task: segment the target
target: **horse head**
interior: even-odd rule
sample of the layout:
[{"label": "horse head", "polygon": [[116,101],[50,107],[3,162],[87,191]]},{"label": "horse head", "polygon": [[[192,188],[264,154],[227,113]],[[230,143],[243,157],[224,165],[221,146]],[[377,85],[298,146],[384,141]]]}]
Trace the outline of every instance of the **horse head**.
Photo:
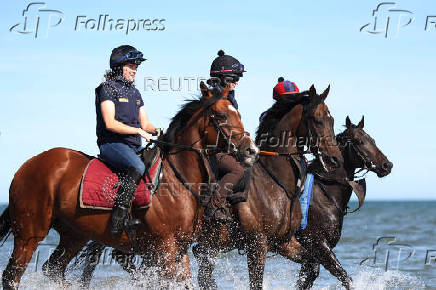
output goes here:
[{"label": "horse head", "polygon": [[311,153],[318,157],[324,169],[329,172],[334,170],[343,164],[343,157],[339,148],[335,140],[334,125],[334,119],[331,115],[328,107],[325,103],[325,100],[329,94],[330,86],[320,95],[318,95],[313,84],[309,90],[309,103],[303,107],[302,117],[298,129],[298,135],[306,137],[308,147]]},{"label": "horse head", "polygon": [[202,129],[206,140],[207,146],[216,146],[220,151],[224,151],[236,157],[237,160],[246,167],[251,167],[257,159],[259,150],[250,137],[249,133],[245,131],[244,126],[241,120],[241,115],[228,99],[227,97],[230,91],[230,86],[222,87],[216,84],[209,88],[201,81],[200,86],[202,94],[202,99],[206,105],[204,111],[203,125]]},{"label": "horse head", "polygon": [[324,102],[327,97],[329,91],[329,87],[320,95],[317,94],[313,84],[309,91],[281,96],[277,101],[266,113],[258,129],[256,142],[261,145],[265,141],[265,145],[271,149],[282,150],[279,146],[273,146],[272,138],[268,136],[266,140],[264,135],[273,135],[273,137],[287,135],[282,132],[286,132],[291,136],[287,136],[288,139],[296,138],[294,149],[287,149],[287,151],[295,150],[295,146],[301,150],[306,145],[311,153],[318,157],[325,171],[329,172],[333,171],[343,163],[343,157],[335,141],[335,136],[333,128],[334,120],[330,114],[328,107]]},{"label": "horse head", "polygon": [[373,138],[372,138],[363,130],[364,124],[364,116],[357,125],[353,124],[347,115],[346,122],[346,130],[337,136],[338,141],[346,159],[349,164],[356,168],[364,168],[376,173],[378,177],[384,177],[391,173],[393,165],[377,146]]}]

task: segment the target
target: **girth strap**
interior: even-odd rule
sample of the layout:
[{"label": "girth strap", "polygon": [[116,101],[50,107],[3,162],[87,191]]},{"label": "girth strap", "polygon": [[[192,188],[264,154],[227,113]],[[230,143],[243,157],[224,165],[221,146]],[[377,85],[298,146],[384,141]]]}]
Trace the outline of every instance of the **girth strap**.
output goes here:
[{"label": "girth strap", "polygon": [[288,198],[292,201],[296,196],[295,192],[294,192],[283,183],[278,177],[274,175],[270,169],[259,159],[258,161],[259,163],[262,167],[270,176],[285,192]]}]

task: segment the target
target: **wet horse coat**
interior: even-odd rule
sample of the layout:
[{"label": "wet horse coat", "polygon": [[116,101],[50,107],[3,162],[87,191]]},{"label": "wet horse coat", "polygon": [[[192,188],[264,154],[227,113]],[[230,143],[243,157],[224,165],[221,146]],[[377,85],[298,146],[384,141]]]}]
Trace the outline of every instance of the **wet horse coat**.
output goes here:
[{"label": "wet horse coat", "polygon": [[[60,234],[60,243],[44,266],[44,272],[51,278],[63,280],[66,267],[71,260],[89,240],[95,240],[112,247],[125,251],[131,251],[133,244],[125,232],[117,238],[110,234],[110,211],[80,209],[78,194],[82,175],[91,157],[74,150],[63,148],[55,148],[37,155],[25,162],[16,173],[10,187],[10,203],[0,221],[1,227],[0,238],[4,238],[11,229],[14,236],[14,250],[7,266],[3,273],[3,289],[16,288],[39,242],[43,240],[52,227]],[[214,145],[219,141],[219,147],[225,146],[226,141],[218,137],[218,129],[211,122],[212,112],[226,115],[227,124],[241,135],[227,136],[227,141],[239,143],[238,150],[244,153],[241,162],[250,163],[257,153],[250,138],[243,134],[244,128],[237,113],[228,109],[230,103],[226,98],[229,89],[211,91],[201,83],[203,97],[186,104],[173,120],[168,131],[172,135],[162,139],[169,140],[185,146],[193,146],[197,150],[177,152],[178,149],[169,149],[170,154],[163,162],[163,183],[173,186],[161,187],[152,199],[153,206],[148,209],[139,209],[133,212],[134,217],[139,218],[143,224],[137,229],[135,242],[138,252],[150,255],[151,263],[158,267],[161,278],[186,280],[189,276],[189,260],[186,253],[201,225],[201,215],[202,209],[192,192],[185,188],[177,177],[175,170],[192,184],[201,184],[209,182],[208,170],[204,160],[198,150]],[[194,188],[194,192],[199,194],[199,188]]]}]

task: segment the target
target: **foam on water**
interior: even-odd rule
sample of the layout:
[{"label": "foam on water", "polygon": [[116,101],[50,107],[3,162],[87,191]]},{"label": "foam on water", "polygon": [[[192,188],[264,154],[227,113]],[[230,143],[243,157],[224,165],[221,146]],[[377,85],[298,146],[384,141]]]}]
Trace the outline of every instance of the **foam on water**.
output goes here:
[{"label": "foam on water", "polygon": [[[370,290],[401,289],[427,289],[425,283],[418,278],[398,271],[383,271],[375,269],[361,269],[357,274],[353,275],[353,285],[355,289]],[[91,285],[91,289],[113,290],[118,289],[156,289],[168,287],[170,289],[198,289],[198,285],[194,283],[190,285],[175,283],[167,283],[158,281],[155,269],[148,271],[135,282],[125,275],[119,275],[121,272],[113,272],[109,275],[105,277],[98,275],[94,279]],[[80,286],[73,281],[78,277],[68,277],[69,285],[61,285],[50,281],[40,272],[32,272],[24,276],[19,289],[40,289],[55,290],[59,289],[72,290],[79,290]],[[233,263],[228,262],[229,269],[227,281],[226,285],[219,285],[219,289],[248,289],[248,277],[241,279],[240,275],[232,271]],[[280,286],[273,286],[276,279],[275,275],[266,275],[264,279],[264,289],[268,290],[273,289],[296,289],[290,286],[295,282],[295,279],[288,280],[289,285],[283,284]],[[313,289],[321,289],[325,290],[336,289],[343,289],[339,282],[326,286],[314,286]]]},{"label": "foam on water", "polygon": [[379,290],[390,289],[425,289],[425,283],[420,280],[419,278],[409,274],[403,272],[390,270],[385,272],[380,270],[374,269],[369,270],[363,270],[358,273],[353,278],[353,286],[357,289]]}]

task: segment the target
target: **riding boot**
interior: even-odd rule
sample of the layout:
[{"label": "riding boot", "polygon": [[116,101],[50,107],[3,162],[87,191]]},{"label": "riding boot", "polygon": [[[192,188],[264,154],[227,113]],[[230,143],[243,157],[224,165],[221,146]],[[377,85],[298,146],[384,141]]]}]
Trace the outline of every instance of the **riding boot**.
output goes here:
[{"label": "riding boot", "polygon": [[111,235],[119,235],[125,230],[129,230],[137,226],[141,223],[138,219],[133,219],[129,220],[129,216],[128,214],[134,194],[139,183],[142,177],[140,173],[135,169],[137,168],[130,167],[124,175],[120,179],[120,185],[117,193],[115,199],[114,206],[112,214],[112,224]]},{"label": "riding boot", "polygon": [[226,206],[226,196],[222,196],[222,192],[221,188],[220,190],[213,192],[212,198],[211,199],[204,212],[204,217],[205,221],[214,221],[223,224],[233,221],[228,210]]}]

